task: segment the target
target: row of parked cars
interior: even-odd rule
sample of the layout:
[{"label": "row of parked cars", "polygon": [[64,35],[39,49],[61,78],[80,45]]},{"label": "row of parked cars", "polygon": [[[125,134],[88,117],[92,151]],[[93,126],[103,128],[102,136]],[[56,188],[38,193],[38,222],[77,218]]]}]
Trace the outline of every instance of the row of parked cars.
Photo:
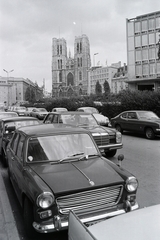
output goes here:
[{"label": "row of parked cars", "polygon": [[106,158],[106,156],[114,156],[117,150],[123,146],[121,133],[114,128],[105,127],[98,124],[93,115],[84,111],[54,111],[46,114],[43,122],[36,118],[28,116],[26,117],[18,116],[10,118],[4,118],[0,119],[0,153],[4,162],[8,167],[8,172],[13,186],[23,210],[24,220],[27,234],[33,236],[36,232],[45,233],[59,231],[68,228],[68,220],[70,212],[74,212],[79,219],[87,226],[92,225],[102,220],[138,209],[138,204],[136,200],[136,195],[138,187],[138,181],[134,175],[122,168],[120,163],[124,156],[119,156],[119,164],[116,164]]}]

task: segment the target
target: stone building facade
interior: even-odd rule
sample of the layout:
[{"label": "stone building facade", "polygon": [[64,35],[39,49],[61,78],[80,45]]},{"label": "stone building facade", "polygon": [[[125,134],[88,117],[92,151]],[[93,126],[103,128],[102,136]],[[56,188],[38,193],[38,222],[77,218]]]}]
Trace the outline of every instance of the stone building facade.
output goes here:
[{"label": "stone building facade", "polygon": [[58,38],[60,39],[54,38],[52,40],[52,97],[66,97],[74,95],[78,96],[81,95],[86,95],[88,90],[88,71],[91,66],[90,49],[90,45],[88,37],[84,34],[82,36],[76,37],[75,36],[74,49],[74,57],[72,58],[70,53],[69,51],[69,56],[67,56],[67,44],[65,39],[63,38]]}]

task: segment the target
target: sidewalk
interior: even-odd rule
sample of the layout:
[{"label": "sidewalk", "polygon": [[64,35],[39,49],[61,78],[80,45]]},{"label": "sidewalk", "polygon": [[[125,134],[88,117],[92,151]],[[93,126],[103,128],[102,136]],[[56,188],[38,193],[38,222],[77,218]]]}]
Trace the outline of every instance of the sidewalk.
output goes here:
[{"label": "sidewalk", "polygon": [[18,240],[20,239],[18,233],[15,221],[10,204],[3,180],[1,173],[0,171],[0,240]]}]

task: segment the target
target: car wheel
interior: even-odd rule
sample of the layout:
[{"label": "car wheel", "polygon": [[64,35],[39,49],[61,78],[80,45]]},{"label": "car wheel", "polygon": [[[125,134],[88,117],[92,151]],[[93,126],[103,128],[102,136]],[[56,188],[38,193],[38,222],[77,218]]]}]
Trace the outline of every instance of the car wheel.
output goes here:
[{"label": "car wheel", "polygon": [[106,158],[107,157],[112,157],[116,154],[117,150],[118,149],[113,149],[115,150],[105,151]]},{"label": "car wheel", "polygon": [[24,206],[23,213],[25,228],[28,235],[29,237],[33,236],[31,237],[35,236],[36,232],[33,227],[32,225],[34,220],[33,207],[33,206],[29,199],[26,197],[24,200]]},{"label": "car wheel", "polygon": [[115,127],[117,131],[121,132],[122,134],[123,132],[123,130],[119,124],[118,123]]},{"label": "car wheel", "polygon": [[155,135],[152,129],[153,128],[146,128],[145,133],[146,138],[149,139],[154,139],[155,137]]}]

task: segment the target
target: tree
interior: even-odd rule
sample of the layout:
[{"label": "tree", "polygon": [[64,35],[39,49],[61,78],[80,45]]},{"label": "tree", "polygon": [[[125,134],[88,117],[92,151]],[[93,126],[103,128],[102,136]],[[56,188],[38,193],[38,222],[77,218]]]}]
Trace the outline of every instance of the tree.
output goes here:
[{"label": "tree", "polygon": [[105,80],[104,85],[103,83],[104,90],[104,94],[107,95],[110,93],[110,87],[108,81]]},{"label": "tree", "polygon": [[102,93],[102,87],[100,83],[99,82],[99,81],[96,82],[95,91],[96,95],[101,95]]},{"label": "tree", "polygon": [[34,88],[29,87],[26,89],[25,96],[25,100],[31,102],[35,102],[36,98],[35,100],[35,93],[33,89]]}]

